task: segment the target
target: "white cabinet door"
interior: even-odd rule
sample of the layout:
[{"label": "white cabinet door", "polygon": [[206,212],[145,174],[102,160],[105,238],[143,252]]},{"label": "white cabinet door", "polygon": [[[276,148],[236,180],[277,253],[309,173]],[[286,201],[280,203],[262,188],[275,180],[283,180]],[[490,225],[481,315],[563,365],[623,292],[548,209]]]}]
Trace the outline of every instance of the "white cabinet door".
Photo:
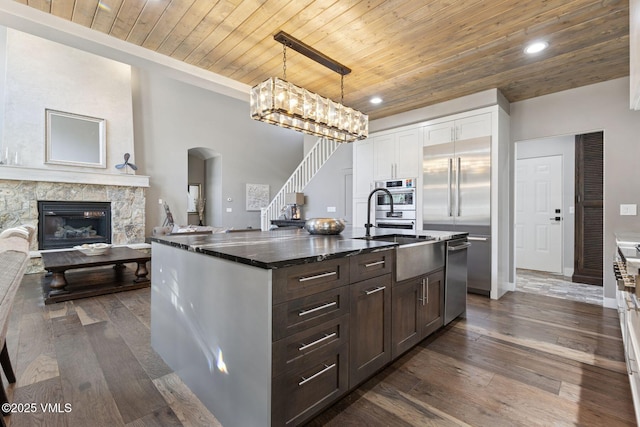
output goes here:
[{"label": "white cabinet door", "polygon": [[396,134],[395,173],[394,178],[416,178],[421,174],[422,152],[421,148],[420,129],[413,129]]},{"label": "white cabinet door", "polygon": [[[350,226],[357,227],[364,227],[367,219],[367,198],[362,199],[354,199],[353,212],[353,222]],[[371,216],[372,222],[375,222],[374,218],[374,214],[372,212]]]},{"label": "white cabinet door", "polygon": [[374,143],[372,139],[367,139],[367,140],[355,142],[353,150],[354,179],[353,198],[366,198],[371,190],[373,189],[374,173]]},{"label": "white cabinet door", "polygon": [[479,137],[490,136],[492,135],[491,113],[487,113],[456,120],[455,123],[456,130],[455,137],[456,140],[462,140],[475,138]]},{"label": "white cabinet door", "polygon": [[395,154],[396,150],[395,135],[391,134],[387,135],[381,136],[374,138],[374,180],[384,180],[394,177],[395,167]]},{"label": "white cabinet door", "polygon": [[430,125],[424,127],[424,136],[423,145],[426,146],[447,143],[456,140],[463,140],[492,135],[492,130],[491,113],[485,113],[469,117]]},{"label": "white cabinet door", "polygon": [[452,142],[454,137],[455,121],[450,121],[426,126],[424,128],[424,140],[423,145],[425,146],[441,144],[445,143]]}]

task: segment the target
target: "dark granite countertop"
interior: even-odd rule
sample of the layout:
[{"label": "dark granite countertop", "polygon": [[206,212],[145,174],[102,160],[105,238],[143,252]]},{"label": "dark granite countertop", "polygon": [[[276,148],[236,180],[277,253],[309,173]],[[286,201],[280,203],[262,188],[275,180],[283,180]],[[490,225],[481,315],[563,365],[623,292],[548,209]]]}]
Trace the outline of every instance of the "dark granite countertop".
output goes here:
[{"label": "dark granite countertop", "polygon": [[[280,268],[384,250],[389,250],[396,246],[396,243],[358,239],[365,235],[365,229],[348,227],[340,235],[310,235],[305,229],[277,229],[269,231],[251,231],[228,233],[219,233],[203,235],[155,236],[148,239],[150,241],[258,267],[268,269]],[[372,229],[372,235],[398,234],[430,236],[439,241],[468,235],[466,233],[439,231],[427,231],[382,230]]]}]

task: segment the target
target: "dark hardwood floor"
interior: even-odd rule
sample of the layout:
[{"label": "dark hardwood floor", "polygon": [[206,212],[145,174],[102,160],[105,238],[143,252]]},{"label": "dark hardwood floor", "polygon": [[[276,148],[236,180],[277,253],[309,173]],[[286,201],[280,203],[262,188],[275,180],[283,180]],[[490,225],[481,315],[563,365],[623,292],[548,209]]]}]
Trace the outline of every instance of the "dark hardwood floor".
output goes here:
[{"label": "dark hardwood floor", "polygon": [[[469,294],[468,319],[456,321],[426,340],[312,421],[309,425],[454,426],[562,426],[566,425],[597,426],[636,425],[623,353],[617,311],[595,305],[530,294],[514,292],[497,301]],[[39,275],[28,275],[19,289],[9,326],[7,343],[18,382],[7,387],[10,401],[19,404],[37,404],[35,413],[16,412],[4,419],[11,426],[214,426],[219,424],[150,347],[150,292],[148,288],[44,306]],[[61,404],[44,411],[40,404]]]}]

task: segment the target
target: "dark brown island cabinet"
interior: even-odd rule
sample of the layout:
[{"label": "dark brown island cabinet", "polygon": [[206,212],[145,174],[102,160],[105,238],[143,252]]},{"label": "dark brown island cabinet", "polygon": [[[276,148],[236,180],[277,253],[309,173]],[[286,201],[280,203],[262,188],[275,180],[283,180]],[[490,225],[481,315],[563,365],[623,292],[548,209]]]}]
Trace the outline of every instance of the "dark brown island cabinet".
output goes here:
[{"label": "dark brown island cabinet", "polygon": [[392,358],[396,358],[444,325],[444,270],[440,269],[423,276],[409,279],[395,284],[392,294],[393,313],[392,322],[393,327],[392,334]]},{"label": "dark brown island cabinet", "polygon": [[389,364],[394,359],[443,325],[444,293],[444,275],[442,269],[424,276],[397,283],[393,281],[394,250],[385,250],[336,260],[291,267],[274,271],[273,294],[273,341],[272,426],[298,425],[307,421]]},{"label": "dark brown island cabinet", "polygon": [[[430,272],[426,266],[418,277],[397,280],[396,246],[360,240],[312,238],[292,233],[287,245],[300,252],[309,247],[320,255],[286,265],[266,268],[197,252],[192,247],[176,246],[153,242],[151,325],[153,347],[223,424],[231,426],[254,425],[291,426],[304,424],[381,370],[444,324],[444,263],[434,263]],[[249,246],[221,246],[226,251],[219,254],[231,257],[241,251],[256,251]]]}]

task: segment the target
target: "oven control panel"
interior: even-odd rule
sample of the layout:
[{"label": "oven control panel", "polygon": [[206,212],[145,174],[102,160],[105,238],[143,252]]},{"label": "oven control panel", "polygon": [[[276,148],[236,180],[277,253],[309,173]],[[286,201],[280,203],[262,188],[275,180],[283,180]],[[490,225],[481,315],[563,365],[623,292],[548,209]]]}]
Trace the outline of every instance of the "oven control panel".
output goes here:
[{"label": "oven control panel", "polygon": [[415,188],[416,182],[416,178],[408,178],[404,179],[400,179],[381,181],[376,181],[376,188],[398,189],[407,188]]}]

